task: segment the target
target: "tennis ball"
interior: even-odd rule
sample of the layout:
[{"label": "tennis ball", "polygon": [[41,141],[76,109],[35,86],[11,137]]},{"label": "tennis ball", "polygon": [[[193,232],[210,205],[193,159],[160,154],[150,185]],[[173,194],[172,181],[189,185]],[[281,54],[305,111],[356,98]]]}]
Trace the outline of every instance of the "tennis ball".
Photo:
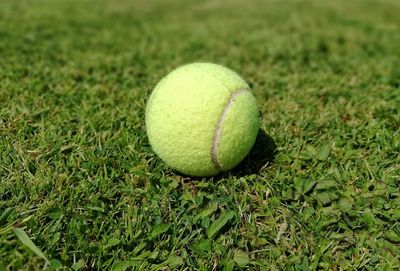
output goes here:
[{"label": "tennis ball", "polygon": [[259,128],[259,115],[256,101],[247,84],[241,77],[231,70],[219,65],[207,63],[196,63],[183,66],[171,72],[157,84],[150,97],[147,104],[145,120],[149,141],[153,149],[165,163],[175,170],[190,176],[211,176],[231,169],[241,162],[249,152],[254,144]]}]

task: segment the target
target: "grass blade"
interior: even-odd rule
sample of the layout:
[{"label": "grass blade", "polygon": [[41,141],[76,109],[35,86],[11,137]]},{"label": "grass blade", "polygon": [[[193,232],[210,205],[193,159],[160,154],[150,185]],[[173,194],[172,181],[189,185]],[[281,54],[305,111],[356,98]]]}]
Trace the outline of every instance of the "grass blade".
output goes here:
[{"label": "grass blade", "polygon": [[243,251],[240,250],[236,250],[234,254],[234,258],[233,259],[236,264],[241,268],[244,268],[249,262],[249,257],[247,253]]},{"label": "grass blade", "polygon": [[207,235],[209,239],[213,239],[214,236],[226,225],[228,221],[234,217],[234,213],[233,211],[230,211],[223,213],[220,217],[211,224],[207,230]]},{"label": "grass blade", "polygon": [[25,231],[21,228],[15,228],[13,229],[16,235],[24,245],[25,245],[30,249],[38,256],[46,261],[47,264],[49,264],[49,261],[42,251],[35,245]]}]

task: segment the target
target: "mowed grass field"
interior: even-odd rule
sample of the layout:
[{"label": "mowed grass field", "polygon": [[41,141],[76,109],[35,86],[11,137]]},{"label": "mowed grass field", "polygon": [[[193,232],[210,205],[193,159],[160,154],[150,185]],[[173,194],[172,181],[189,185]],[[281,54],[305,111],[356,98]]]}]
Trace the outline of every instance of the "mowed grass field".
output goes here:
[{"label": "mowed grass field", "polygon": [[[1,0],[0,9],[0,270],[186,270],[400,270],[400,2],[395,0],[369,1],[260,1],[175,1]],[[144,122],[145,105],[151,91],[161,78],[178,66],[197,61],[219,63],[236,71],[250,83],[259,105],[261,132],[255,147],[248,158],[235,170],[210,178],[189,178],[168,168],[152,151],[147,138]]]}]

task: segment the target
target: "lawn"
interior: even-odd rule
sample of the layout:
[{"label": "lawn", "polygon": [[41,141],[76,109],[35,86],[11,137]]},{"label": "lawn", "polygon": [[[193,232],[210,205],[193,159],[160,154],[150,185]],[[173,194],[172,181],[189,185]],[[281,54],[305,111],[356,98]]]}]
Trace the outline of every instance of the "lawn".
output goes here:
[{"label": "lawn", "polygon": [[[0,270],[177,270],[400,270],[400,2],[396,0],[283,1],[239,0],[176,1],[78,0],[0,0]],[[198,61],[222,64],[238,72],[250,85],[259,105],[261,130],[256,145],[249,156],[233,171],[209,178],[190,178],[172,170],[153,153],[148,142],[144,122],[145,105],[153,88],[162,77],[178,66]]]}]

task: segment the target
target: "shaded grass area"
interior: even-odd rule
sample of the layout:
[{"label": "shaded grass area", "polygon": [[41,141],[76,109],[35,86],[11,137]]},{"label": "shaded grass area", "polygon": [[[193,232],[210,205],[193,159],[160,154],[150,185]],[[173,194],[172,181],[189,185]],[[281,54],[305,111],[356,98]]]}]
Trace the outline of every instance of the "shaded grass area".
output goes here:
[{"label": "shaded grass area", "polygon": [[[74,269],[157,270],[161,269],[198,270],[241,269],[270,270],[394,270],[400,268],[400,200],[399,195],[400,181],[400,22],[398,1],[339,1],[328,3],[317,1],[205,1],[201,3],[190,1],[73,1],[58,0],[18,1],[5,0],[0,5],[0,269]],[[151,152],[144,127],[144,108],[148,95],[159,79],[175,67],[193,61],[208,61],[225,65],[239,72],[252,86],[261,111],[261,127],[271,139],[261,138],[250,156],[234,171],[213,178],[191,179],[173,172]],[[24,231],[49,262],[22,243]]]}]

